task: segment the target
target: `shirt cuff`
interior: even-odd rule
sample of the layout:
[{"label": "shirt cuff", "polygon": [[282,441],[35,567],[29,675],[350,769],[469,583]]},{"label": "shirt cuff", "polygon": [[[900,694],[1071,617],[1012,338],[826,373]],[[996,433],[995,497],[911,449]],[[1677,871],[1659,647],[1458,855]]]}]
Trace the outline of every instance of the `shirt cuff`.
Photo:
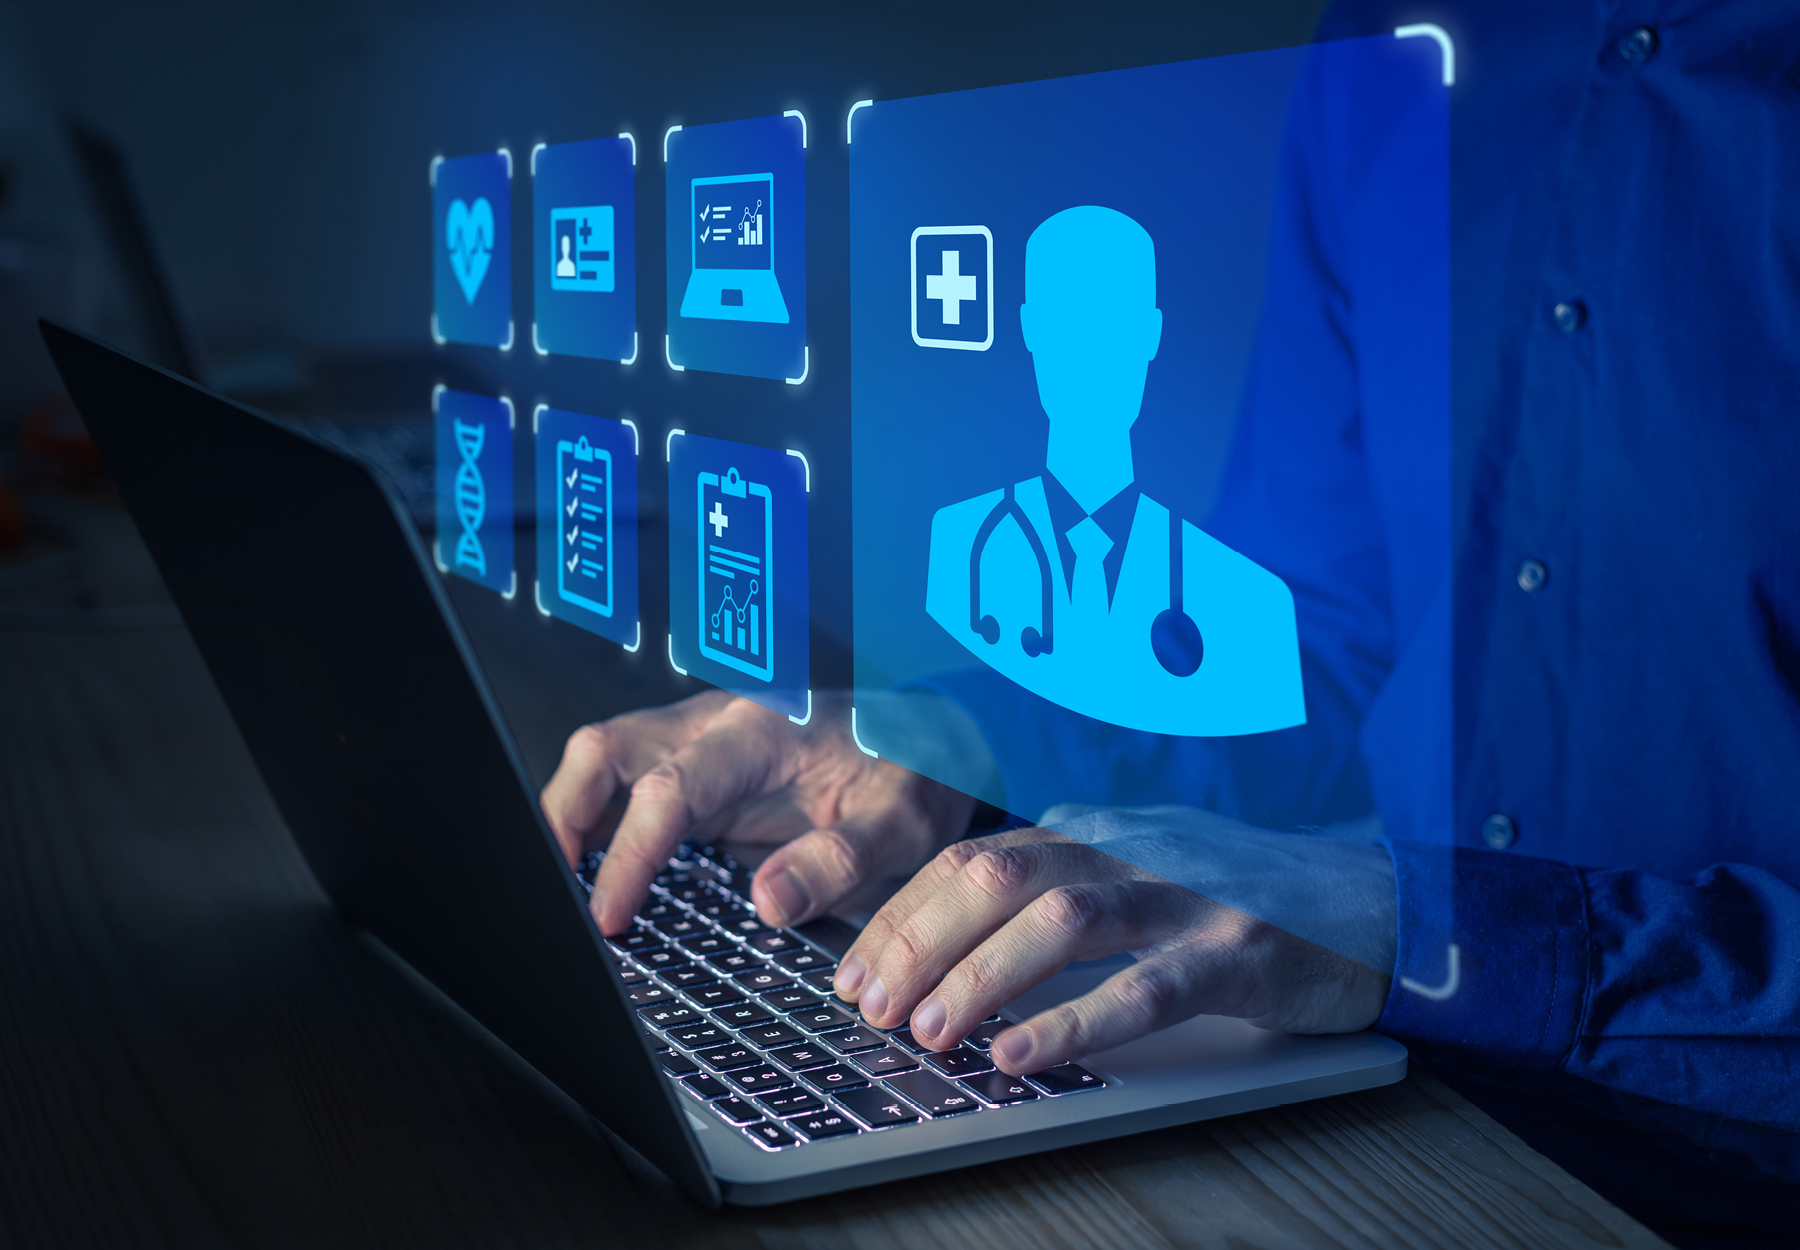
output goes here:
[{"label": "shirt cuff", "polygon": [[1387,844],[1396,869],[1398,936],[1395,976],[1377,1029],[1415,1047],[1504,1062],[1510,1067],[1539,1071],[1559,1070],[1573,1051],[1583,1017],[1590,981],[1590,947],[1585,891],[1579,870],[1567,864],[1491,851],[1392,840]]}]

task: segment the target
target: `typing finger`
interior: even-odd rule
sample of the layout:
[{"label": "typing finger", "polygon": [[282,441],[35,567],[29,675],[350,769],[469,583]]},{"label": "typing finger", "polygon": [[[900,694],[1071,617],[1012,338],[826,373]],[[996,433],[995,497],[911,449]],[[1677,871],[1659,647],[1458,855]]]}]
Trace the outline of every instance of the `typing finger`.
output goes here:
[{"label": "typing finger", "polygon": [[540,794],[540,806],[565,856],[572,864],[595,843],[607,810],[639,776],[701,733],[731,699],[722,692],[709,692],[669,707],[642,711],[583,727],[570,736],[557,769]]},{"label": "typing finger", "polygon": [[1059,886],[1043,893],[954,966],[913,1011],[910,1030],[920,1043],[940,1050],[954,1045],[1002,1005],[1064,969],[1071,961],[1093,959],[1157,944],[1189,927],[1209,904],[1191,892],[1167,883],[1130,881]]},{"label": "typing finger", "polygon": [[791,769],[786,718],[741,699],[727,707],[702,735],[642,775],[632,785],[628,807],[598,872],[590,907],[603,933],[622,932],[646,895],[650,882],[694,824],[728,805],[785,786]]},{"label": "typing finger", "polygon": [[969,953],[1048,890],[1060,886],[1104,879],[1110,872],[1104,856],[1085,847],[1066,843],[1030,843],[985,849],[977,853],[897,927],[885,946],[876,952],[858,1001],[864,1018],[878,1027],[891,1028],[906,1020],[922,997]]},{"label": "typing finger", "polygon": [[951,843],[921,868],[870,920],[842,961],[834,977],[833,987],[840,997],[852,1002],[858,1001],[870,967],[891,941],[899,926],[957,875],[975,856],[987,850],[1036,842],[1043,831],[1023,829]]}]

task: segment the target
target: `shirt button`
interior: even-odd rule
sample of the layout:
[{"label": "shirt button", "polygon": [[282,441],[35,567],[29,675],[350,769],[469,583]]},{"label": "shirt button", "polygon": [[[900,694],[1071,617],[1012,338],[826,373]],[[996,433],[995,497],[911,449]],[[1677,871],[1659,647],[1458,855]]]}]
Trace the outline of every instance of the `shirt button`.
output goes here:
[{"label": "shirt button", "polygon": [[1506,850],[1514,841],[1517,834],[1516,824],[1511,818],[1503,814],[1496,813],[1489,816],[1483,823],[1481,831],[1483,840],[1493,850]]},{"label": "shirt button", "polygon": [[1656,52],[1659,44],[1658,37],[1655,31],[1648,27],[1639,27],[1624,35],[1620,40],[1618,46],[1620,54],[1627,62],[1638,64],[1647,60]]},{"label": "shirt button", "polygon": [[1556,303],[1552,310],[1552,318],[1557,328],[1566,335],[1572,335],[1582,327],[1586,318],[1586,309],[1582,303],[1574,301]]},{"label": "shirt button", "polygon": [[1545,584],[1548,578],[1548,568],[1541,562],[1535,559],[1526,559],[1519,566],[1516,576],[1520,589],[1528,593],[1534,592]]}]

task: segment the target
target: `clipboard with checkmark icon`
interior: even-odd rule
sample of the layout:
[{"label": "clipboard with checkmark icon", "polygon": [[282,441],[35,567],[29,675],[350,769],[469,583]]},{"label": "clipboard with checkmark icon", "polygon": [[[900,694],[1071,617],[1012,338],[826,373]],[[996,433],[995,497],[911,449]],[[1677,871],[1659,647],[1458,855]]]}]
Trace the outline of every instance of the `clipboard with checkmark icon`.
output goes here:
[{"label": "clipboard with checkmark icon", "polygon": [[557,519],[559,530],[557,577],[557,592],[563,600],[610,618],[614,605],[613,562],[613,462],[609,450],[593,447],[585,436],[573,440],[559,440],[556,445]]}]

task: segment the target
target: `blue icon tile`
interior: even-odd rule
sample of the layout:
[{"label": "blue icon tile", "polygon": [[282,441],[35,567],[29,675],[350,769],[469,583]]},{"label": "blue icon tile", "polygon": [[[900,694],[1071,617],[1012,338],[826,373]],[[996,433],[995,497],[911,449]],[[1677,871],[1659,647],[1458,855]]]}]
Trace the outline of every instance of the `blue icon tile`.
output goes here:
[{"label": "blue icon tile", "polygon": [[624,136],[542,147],[532,154],[534,237],[534,346],[543,353],[626,361],[636,360],[637,347],[635,271],[634,139]]},{"label": "blue icon tile", "polygon": [[808,465],[797,454],[676,432],[669,439],[671,661],[681,670],[804,722],[809,716]]},{"label": "blue icon tile", "polygon": [[437,531],[434,551],[440,568],[511,598],[517,587],[514,554],[512,427],[515,415],[510,400],[441,388],[434,392],[436,508]]},{"label": "blue icon tile", "polygon": [[535,600],[540,610],[636,651],[641,642],[638,602],[637,496],[638,436],[634,424],[541,406],[534,414],[538,503],[538,570]]},{"label": "blue icon tile", "polygon": [[806,329],[805,122],[795,113],[780,116],[674,130],[666,136],[668,324],[666,349],[671,366],[800,382],[807,373]]},{"label": "blue icon tile", "polygon": [[510,237],[511,157],[503,151],[441,160],[433,164],[433,331],[438,340],[507,348],[514,342]]}]

